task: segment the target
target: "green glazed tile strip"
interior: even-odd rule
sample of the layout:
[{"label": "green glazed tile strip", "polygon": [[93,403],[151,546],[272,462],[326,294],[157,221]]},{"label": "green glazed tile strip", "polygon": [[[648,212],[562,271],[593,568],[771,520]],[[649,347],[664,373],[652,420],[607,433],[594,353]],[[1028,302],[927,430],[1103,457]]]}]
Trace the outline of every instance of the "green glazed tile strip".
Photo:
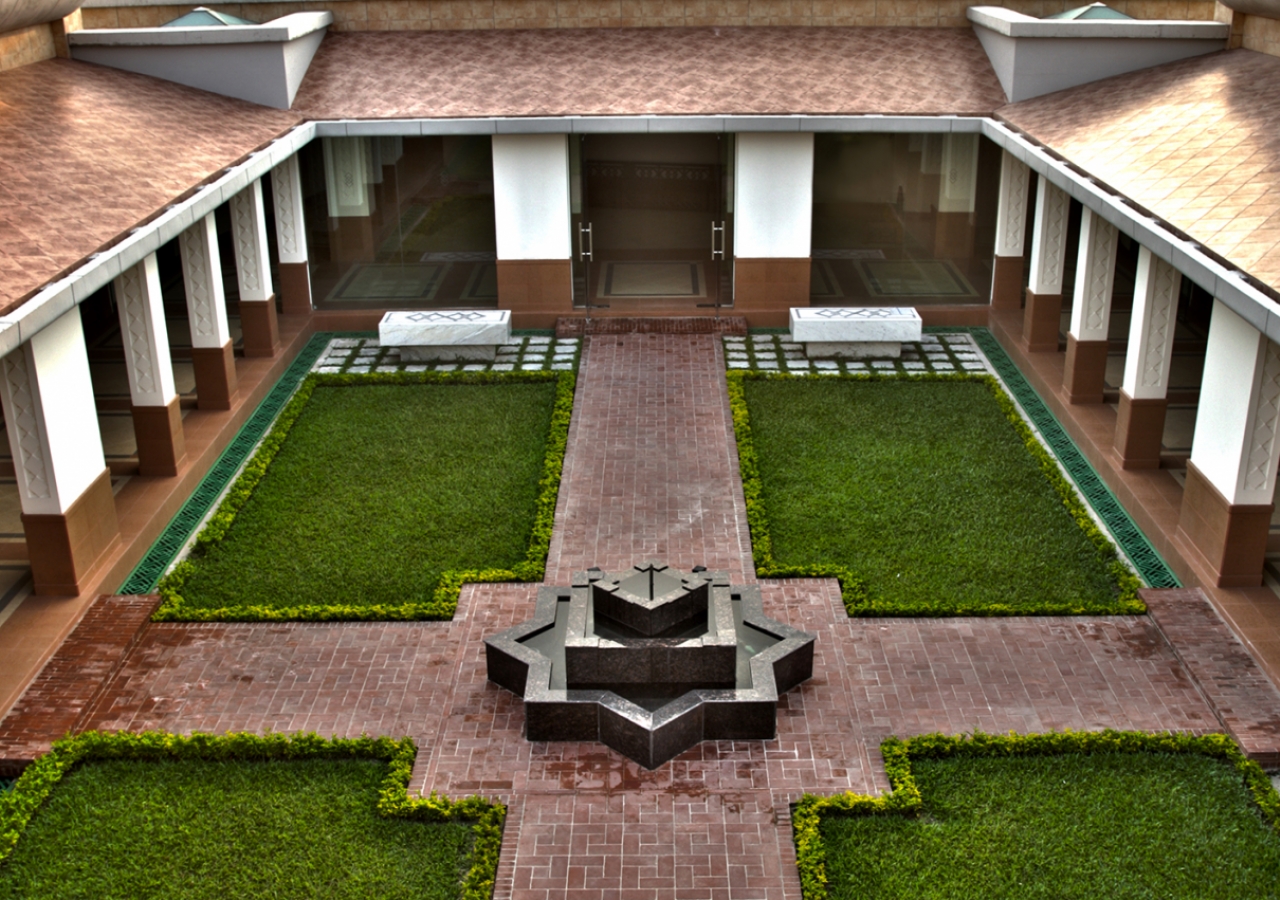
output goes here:
[{"label": "green glazed tile strip", "polygon": [[328,344],[333,338],[368,336],[361,333],[317,332],[309,340],[226,448],[191,495],[119,589],[118,594],[131,595],[153,593],[160,579],[271,425]]},{"label": "green glazed tile strip", "polygon": [[987,327],[938,327],[927,329],[932,332],[966,332],[972,336],[1075,484],[1089,505],[1110,530],[1113,537],[1145,583],[1154,588],[1181,588],[1180,581],[1122,506]]}]

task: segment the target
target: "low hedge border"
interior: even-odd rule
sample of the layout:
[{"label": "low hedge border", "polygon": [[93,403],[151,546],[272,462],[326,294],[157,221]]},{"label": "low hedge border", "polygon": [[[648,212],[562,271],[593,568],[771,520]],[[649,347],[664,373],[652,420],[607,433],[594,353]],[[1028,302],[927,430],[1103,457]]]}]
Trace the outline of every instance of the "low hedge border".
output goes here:
[{"label": "low hedge border", "polygon": [[0,794],[0,862],[12,853],[29,821],[63,777],[79,763],[97,760],[241,760],[245,761],[317,759],[375,759],[387,761],[390,769],[379,790],[377,812],[383,816],[434,822],[472,821],[474,838],[471,866],[462,880],[462,900],[488,900],[492,895],[506,810],[505,805],[473,796],[456,801],[437,796],[413,797],[407,791],[417,749],[411,738],[322,738],[313,733],[256,735],[247,733],[177,735],[159,731],[111,734],[93,731],[55,741],[51,750],[27,767],[8,793]]},{"label": "low hedge border", "polygon": [[912,761],[923,759],[1036,756],[1107,753],[1194,753],[1225,760],[1236,768],[1265,821],[1280,834],[1280,798],[1261,766],[1246,757],[1228,735],[1216,734],[1198,736],[1182,733],[1145,733],[1109,730],[1098,732],[1058,732],[1024,735],[991,735],[979,731],[969,735],[946,736],[935,733],[902,740],[895,737],[886,738],[880,745],[892,791],[879,797],[848,793],[824,797],[806,794],[795,804],[791,818],[804,900],[824,900],[828,897],[825,854],[820,828],[822,816],[913,814],[922,808],[922,799],[912,771]]},{"label": "low hedge border", "polygon": [[[574,372],[438,372],[429,371],[361,374],[309,374],[212,516],[197,536],[190,555],[159,582],[158,589],[162,601],[151,621],[334,621],[449,620],[454,615],[463,584],[475,582],[535,582],[543,580],[552,532],[577,378]],[[314,605],[278,608],[251,605],[210,609],[187,608],[181,589],[196,568],[199,558],[226,536],[235,518],[252,495],[318,386],[353,387],[379,385],[528,383],[551,381],[557,384],[545,459],[536,503],[534,525],[525,559],[510,569],[497,568],[445,571],[429,602],[394,605]]]},{"label": "low hedge border", "polygon": [[[986,374],[885,374],[797,375],[749,370],[727,371],[727,383],[757,577],[767,578],[832,577],[838,579],[844,604],[850,616],[908,616],[912,617],[1115,614],[1144,614],[1147,606],[1136,594],[1142,583],[1119,557],[1114,544],[1094,521],[1051,453],[1043,447],[994,376]],[[757,454],[754,445],[743,381],[796,378],[827,382],[836,379],[868,382],[893,380],[904,381],[978,382],[987,385],[1006,417],[1040,467],[1070,515],[1104,559],[1120,593],[1109,602],[1071,604],[1033,603],[1018,607],[1002,604],[957,605],[943,609],[874,598],[865,582],[849,567],[833,564],[800,566],[787,564],[774,559]]]}]

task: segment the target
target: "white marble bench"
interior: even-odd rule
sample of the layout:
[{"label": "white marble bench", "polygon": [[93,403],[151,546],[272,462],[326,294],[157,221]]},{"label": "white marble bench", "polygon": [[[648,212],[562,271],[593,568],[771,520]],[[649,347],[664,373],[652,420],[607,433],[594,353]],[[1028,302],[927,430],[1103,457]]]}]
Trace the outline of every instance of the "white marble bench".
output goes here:
[{"label": "white marble bench", "polygon": [[494,361],[498,346],[508,342],[511,336],[510,310],[433,310],[429,311],[391,311],[386,313],[379,324],[379,341],[383,346],[399,348],[401,359],[408,361]]},{"label": "white marble bench", "polygon": [[790,308],[790,337],[792,342],[804,344],[806,355],[811,358],[897,358],[901,355],[902,343],[920,341],[922,334],[922,319],[914,308],[857,308],[817,307],[817,308]]}]

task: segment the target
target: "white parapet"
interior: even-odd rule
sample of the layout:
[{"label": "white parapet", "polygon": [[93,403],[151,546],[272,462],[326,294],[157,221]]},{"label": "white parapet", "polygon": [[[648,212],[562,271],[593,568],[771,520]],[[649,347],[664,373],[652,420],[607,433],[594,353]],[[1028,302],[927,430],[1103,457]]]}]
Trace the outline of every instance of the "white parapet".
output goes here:
[{"label": "white parapet", "polygon": [[398,347],[402,360],[415,361],[494,360],[498,346],[508,342],[511,336],[511,314],[509,310],[437,310],[433,311],[389,311],[379,323],[379,341],[383,346]]},{"label": "white parapet", "polygon": [[845,358],[900,357],[902,342],[920,341],[922,334],[922,320],[915,308],[856,308],[822,307],[822,308],[790,308],[790,334],[792,342],[805,343],[806,355],[812,358],[835,357]]}]

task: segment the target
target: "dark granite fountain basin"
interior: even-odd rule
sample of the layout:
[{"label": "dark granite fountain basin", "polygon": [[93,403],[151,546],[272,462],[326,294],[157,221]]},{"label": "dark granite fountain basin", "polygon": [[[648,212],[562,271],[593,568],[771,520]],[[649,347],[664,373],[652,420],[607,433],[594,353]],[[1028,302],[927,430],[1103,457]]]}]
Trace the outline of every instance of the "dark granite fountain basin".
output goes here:
[{"label": "dark granite fountain basin", "polygon": [[777,697],[812,676],[814,636],[764,616],[758,586],[733,586],[724,573],[683,573],[652,563],[611,576],[596,569],[575,573],[572,587],[540,587],[533,619],[485,639],[489,679],[524,698],[527,739],[537,741],[600,741],[650,769],[704,740],[772,739],[775,735]]}]

